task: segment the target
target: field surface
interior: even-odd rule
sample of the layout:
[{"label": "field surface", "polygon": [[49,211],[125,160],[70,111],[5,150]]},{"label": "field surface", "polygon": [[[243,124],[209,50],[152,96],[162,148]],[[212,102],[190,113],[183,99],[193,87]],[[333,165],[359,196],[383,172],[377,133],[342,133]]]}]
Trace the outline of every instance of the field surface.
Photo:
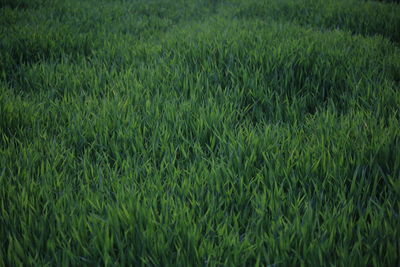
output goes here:
[{"label": "field surface", "polygon": [[29,0],[0,0],[0,266],[317,266],[400,266],[400,4],[392,1],[331,0]]}]

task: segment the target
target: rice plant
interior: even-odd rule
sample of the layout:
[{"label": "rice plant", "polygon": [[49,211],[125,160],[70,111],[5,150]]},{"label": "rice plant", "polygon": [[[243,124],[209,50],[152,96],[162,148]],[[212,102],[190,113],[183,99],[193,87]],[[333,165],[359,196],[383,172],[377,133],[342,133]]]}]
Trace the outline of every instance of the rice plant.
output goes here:
[{"label": "rice plant", "polygon": [[400,8],[398,4],[379,1],[310,0],[214,1],[187,0],[101,0],[38,1],[2,1],[0,8],[0,266],[97,266],[398,266],[400,262],[400,127],[400,50],[399,46]]}]

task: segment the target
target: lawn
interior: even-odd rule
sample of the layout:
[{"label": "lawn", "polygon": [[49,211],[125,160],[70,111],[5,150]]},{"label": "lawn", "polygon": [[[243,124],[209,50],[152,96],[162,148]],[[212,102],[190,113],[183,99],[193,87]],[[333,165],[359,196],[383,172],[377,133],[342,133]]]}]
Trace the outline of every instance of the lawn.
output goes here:
[{"label": "lawn", "polygon": [[0,266],[347,266],[400,266],[400,4],[392,1],[332,0],[0,0]]}]

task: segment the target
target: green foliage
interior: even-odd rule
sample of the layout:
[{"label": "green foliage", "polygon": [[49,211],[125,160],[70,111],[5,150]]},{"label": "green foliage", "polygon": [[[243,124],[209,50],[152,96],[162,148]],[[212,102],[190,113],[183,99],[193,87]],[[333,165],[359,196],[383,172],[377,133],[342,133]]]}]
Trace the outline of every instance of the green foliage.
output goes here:
[{"label": "green foliage", "polygon": [[251,0],[243,1],[239,1],[240,7],[235,9],[235,16],[249,18],[253,18],[257,17],[267,21],[271,19],[288,21],[305,26],[310,26],[318,28],[322,30],[331,29],[338,29],[362,35],[382,35],[396,42],[400,42],[400,26],[399,5],[392,3],[381,3],[373,1],[349,0],[293,0],[277,1],[279,0],[265,1]]},{"label": "green foliage", "polygon": [[104,0],[38,1],[2,1],[0,12],[0,266],[40,265],[232,266],[395,266],[399,263],[400,159],[400,56],[399,43],[400,7],[395,4],[360,1],[306,0],[234,1]]},{"label": "green foliage", "polygon": [[21,9],[32,8],[40,6],[40,5],[45,3],[46,0],[0,0],[0,8],[6,8]]}]

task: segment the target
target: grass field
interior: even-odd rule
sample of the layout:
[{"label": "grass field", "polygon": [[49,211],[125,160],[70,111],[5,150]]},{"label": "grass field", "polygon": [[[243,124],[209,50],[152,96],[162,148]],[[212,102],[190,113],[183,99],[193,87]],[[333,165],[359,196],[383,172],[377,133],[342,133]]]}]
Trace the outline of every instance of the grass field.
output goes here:
[{"label": "grass field", "polygon": [[392,1],[332,0],[70,0],[0,0],[0,266],[97,266],[101,265],[194,266],[400,266],[400,5]]}]

